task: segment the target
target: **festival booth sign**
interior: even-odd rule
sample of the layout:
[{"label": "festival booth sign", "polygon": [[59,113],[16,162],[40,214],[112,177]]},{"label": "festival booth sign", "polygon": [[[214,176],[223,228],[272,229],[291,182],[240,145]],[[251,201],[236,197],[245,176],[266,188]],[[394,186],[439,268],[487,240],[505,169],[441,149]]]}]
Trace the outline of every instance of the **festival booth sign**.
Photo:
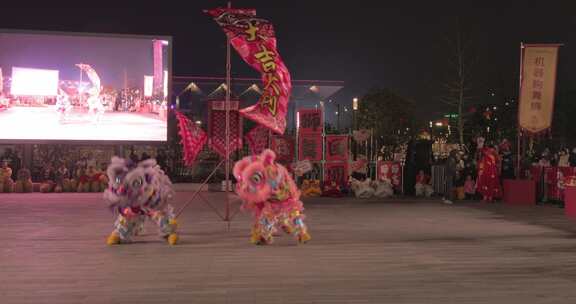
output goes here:
[{"label": "festival booth sign", "polygon": [[271,141],[271,148],[276,154],[276,160],[281,163],[291,163],[294,158],[294,141],[291,137],[287,136],[272,136]]},{"label": "festival booth sign", "polygon": [[323,117],[321,109],[299,109],[297,113],[298,117],[298,130],[299,134],[321,134],[323,130]]},{"label": "festival booth sign", "polygon": [[207,136],[205,132],[199,126],[194,123],[183,114],[179,112],[175,112],[177,120],[178,120],[179,132],[181,139],[181,143],[183,147],[183,158],[185,166],[191,166],[194,162],[197,156],[202,149],[205,144],[207,140]]},{"label": "festival booth sign", "polygon": [[334,182],[340,186],[346,185],[348,181],[348,166],[346,162],[333,162],[325,164],[324,175],[324,184],[328,184]]},{"label": "festival booth sign", "polygon": [[522,54],[521,81],[518,119],[521,130],[530,135],[536,135],[540,133],[548,131],[551,127],[553,117],[558,51],[560,45],[556,44],[522,44]]},{"label": "festival booth sign", "polygon": [[273,26],[270,21],[256,17],[256,10],[250,9],[217,8],[206,11],[222,28],[230,40],[231,44],[243,60],[253,68],[261,73],[263,91],[257,104],[240,110],[241,115],[258,123],[270,129],[277,134],[283,134],[286,127],[286,115],[292,87],[290,73],[281,58],[277,50],[277,43]]},{"label": "festival booth sign", "polygon": [[298,145],[299,155],[298,160],[309,160],[315,162],[322,161],[322,145],[323,141],[321,132],[316,134],[308,134],[300,136]]},{"label": "festival booth sign", "polygon": [[[210,104],[208,133],[210,147],[222,157],[226,157],[226,116],[225,101],[212,101]],[[230,108],[229,115],[229,127],[230,131],[229,144],[229,149],[228,153],[231,153],[241,148],[242,148],[242,118],[239,113],[238,108],[239,104],[239,100],[231,100],[229,107]]]},{"label": "festival booth sign", "polygon": [[393,186],[396,191],[402,191],[402,172],[403,172],[401,163],[392,161],[378,161],[377,170],[377,176],[378,180],[389,180]]},{"label": "festival booth sign", "polygon": [[348,135],[327,135],[326,138],[326,153],[325,157],[327,162],[338,161],[348,161]]},{"label": "festival booth sign", "polygon": [[269,144],[269,136],[270,134],[269,129],[261,125],[258,125],[248,132],[245,137],[248,143],[251,153],[255,155],[259,154],[267,148]]}]

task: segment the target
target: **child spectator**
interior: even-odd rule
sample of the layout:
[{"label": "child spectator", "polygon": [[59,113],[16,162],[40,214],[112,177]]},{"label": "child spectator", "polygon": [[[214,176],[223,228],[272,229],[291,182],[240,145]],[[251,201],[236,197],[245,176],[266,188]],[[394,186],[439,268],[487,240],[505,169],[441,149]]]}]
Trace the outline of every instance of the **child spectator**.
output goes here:
[{"label": "child spectator", "polygon": [[461,171],[457,171],[456,174],[455,182],[454,184],[456,193],[455,194],[456,199],[459,200],[464,200],[465,198],[465,193],[464,186],[465,182],[463,177]]},{"label": "child spectator", "polygon": [[418,196],[422,196],[429,197],[431,196],[433,192],[433,188],[430,184],[430,176],[426,175],[423,170],[420,170],[416,177],[415,192],[417,197]]},{"label": "child spectator", "polygon": [[467,200],[471,200],[475,198],[476,194],[476,182],[473,180],[471,175],[467,175],[466,178],[464,185],[465,196]]}]

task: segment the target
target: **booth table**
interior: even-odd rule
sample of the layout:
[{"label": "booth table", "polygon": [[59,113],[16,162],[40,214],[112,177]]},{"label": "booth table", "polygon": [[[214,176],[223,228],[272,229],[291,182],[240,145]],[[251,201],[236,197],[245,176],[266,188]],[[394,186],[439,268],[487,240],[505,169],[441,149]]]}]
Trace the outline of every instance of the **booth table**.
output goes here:
[{"label": "booth table", "polygon": [[503,203],[511,205],[536,205],[536,182],[533,180],[519,180],[505,179],[503,182]]},{"label": "booth table", "polygon": [[564,193],[565,205],[565,213],[567,217],[576,219],[576,186],[566,186]]}]

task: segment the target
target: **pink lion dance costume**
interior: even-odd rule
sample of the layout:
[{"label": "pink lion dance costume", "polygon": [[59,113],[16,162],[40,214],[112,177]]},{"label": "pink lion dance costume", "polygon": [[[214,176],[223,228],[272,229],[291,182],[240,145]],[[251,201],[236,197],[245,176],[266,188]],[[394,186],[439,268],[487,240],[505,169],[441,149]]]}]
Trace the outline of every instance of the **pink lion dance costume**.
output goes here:
[{"label": "pink lion dance costume", "polygon": [[279,227],[286,233],[294,235],[299,243],[304,243],[312,239],[304,223],[303,204],[300,200],[300,193],[285,166],[275,163],[276,154],[270,150],[265,150],[259,155],[248,156],[237,162],[234,167],[233,172],[237,181],[236,192],[244,202],[243,209],[253,212],[254,220],[251,233],[251,242],[258,245],[266,245],[273,243],[273,235]]},{"label": "pink lion dance costume", "polygon": [[114,229],[107,240],[107,245],[112,245],[131,242],[133,237],[140,233],[146,220],[150,218],[159,228],[159,234],[171,245],[175,245],[178,239],[176,232],[177,224],[172,207],[168,204],[174,195],[171,182],[153,159],[143,161],[138,164],[131,164],[127,161],[117,157],[113,157],[107,171],[109,182],[109,187],[104,193],[104,198],[109,204],[110,209],[117,213],[117,219],[114,225]]}]

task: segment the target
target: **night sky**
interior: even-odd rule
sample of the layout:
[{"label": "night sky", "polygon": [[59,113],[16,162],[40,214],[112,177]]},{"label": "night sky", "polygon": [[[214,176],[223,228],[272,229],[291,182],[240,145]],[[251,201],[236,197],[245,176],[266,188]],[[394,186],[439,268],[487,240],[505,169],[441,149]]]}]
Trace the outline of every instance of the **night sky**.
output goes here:
[{"label": "night sky", "polygon": [[[450,71],[448,63],[448,48],[444,38],[455,34],[456,19],[460,18],[463,30],[471,39],[474,53],[478,60],[474,74],[476,103],[503,103],[505,99],[515,99],[518,85],[519,43],[565,43],[560,51],[558,92],[576,87],[572,76],[576,63],[571,53],[571,42],[575,40],[576,16],[568,14],[571,10],[554,7],[554,11],[545,9],[543,5],[532,8],[518,6],[482,8],[448,8],[439,6],[379,7],[364,1],[356,1],[345,4],[321,1],[233,1],[235,7],[256,7],[260,17],[271,20],[276,28],[280,53],[295,79],[345,80],[345,88],[332,98],[338,103],[349,104],[353,96],[360,96],[373,86],[389,88],[414,101],[420,118],[429,119],[448,110],[438,99],[442,94],[440,80]],[[200,10],[226,4],[226,1],[186,1],[193,4],[181,4],[163,7],[133,8],[13,8],[1,7],[0,28],[125,33],[174,36],[174,76],[224,76],[225,38],[223,32]],[[258,77],[257,73],[248,67],[235,55],[233,66],[235,76]]]}]

